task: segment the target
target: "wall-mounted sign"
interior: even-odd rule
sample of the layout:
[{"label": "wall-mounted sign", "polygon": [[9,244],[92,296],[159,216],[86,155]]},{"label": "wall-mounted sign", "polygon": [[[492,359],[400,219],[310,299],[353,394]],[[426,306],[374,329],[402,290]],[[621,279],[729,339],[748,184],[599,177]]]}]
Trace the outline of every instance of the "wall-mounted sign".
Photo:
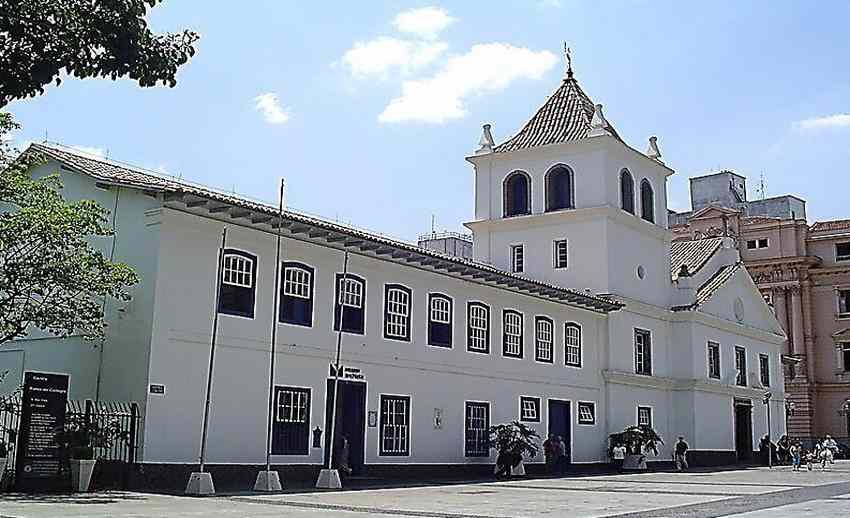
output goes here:
[{"label": "wall-mounted sign", "polygon": [[163,384],[150,384],[149,387],[149,393],[151,394],[160,395],[164,395],[165,393],[165,385]]},{"label": "wall-mounted sign", "polygon": [[64,481],[60,476],[61,448],[57,440],[57,433],[64,430],[69,381],[69,375],[32,372],[26,372],[24,376],[20,430],[20,438],[16,468],[16,488],[23,491],[59,489]]},{"label": "wall-mounted sign", "polygon": [[[358,381],[362,381],[366,379],[360,368],[345,366],[340,365],[340,371],[339,375],[340,379],[344,379]],[[329,370],[329,374],[331,378],[336,377],[336,370],[335,366],[331,363]]]},{"label": "wall-mounted sign", "polygon": [[368,427],[372,428],[377,427],[378,416],[377,411],[369,411],[368,414]]}]

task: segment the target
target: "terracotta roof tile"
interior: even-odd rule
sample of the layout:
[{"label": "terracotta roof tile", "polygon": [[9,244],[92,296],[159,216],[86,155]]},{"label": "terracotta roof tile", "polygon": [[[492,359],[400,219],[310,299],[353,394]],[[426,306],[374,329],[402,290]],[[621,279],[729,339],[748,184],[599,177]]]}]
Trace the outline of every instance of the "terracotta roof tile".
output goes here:
[{"label": "terracotta roof tile", "polygon": [[[591,122],[595,109],[593,101],[585,94],[573,76],[567,76],[559,87],[546,101],[516,135],[495,147],[494,152],[506,152],[542,146],[549,144],[580,140],[586,137],[591,129]],[[613,127],[608,127],[609,131],[618,139],[620,139]]]},{"label": "terracotta roof tile", "polygon": [[841,220],[835,220],[819,222],[815,222],[810,228],[810,232],[824,232],[829,231],[850,230],[850,219],[845,219]]},{"label": "terracotta roof tile", "polygon": [[671,262],[670,266],[671,276],[674,280],[678,278],[678,274],[683,264],[687,265],[690,273],[692,275],[699,271],[708,261],[713,254],[720,248],[723,238],[717,237],[692,240],[674,241],[671,245]]}]

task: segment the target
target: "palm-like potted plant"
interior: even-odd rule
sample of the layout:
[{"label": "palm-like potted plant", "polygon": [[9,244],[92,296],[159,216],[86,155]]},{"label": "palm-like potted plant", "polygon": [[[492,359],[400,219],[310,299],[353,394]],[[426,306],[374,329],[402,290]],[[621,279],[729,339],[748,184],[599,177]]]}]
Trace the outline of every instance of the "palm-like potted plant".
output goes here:
[{"label": "palm-like potted plant", "polygon": [[534,458],[539,450],[538,444],[539,436],[536,431],[517,421],[509,423],[491,426],[489,430],[490,447],[496,449],[498,453],[496,464],[496,474],[504,476],[525,476],[523,457]]},{"label": "palm-like potted plant", "polygon": [[644,470],[647,468],[646,463],[646,455],[651,452],[656,456],[658,455],[658,445],[663,444],[663,440],[650,426],[644,425],[633,425],[625,428],[623,432],[616,433],[609,435],[610,443],[610,449],[617,445],[623,445],[626,449],[626,456],[623,463],[623,469],[636,470]]},{"label": "palm-like potted plant", "polygon": [[96,463],[95,448],[110,448],[115,440],[129,441],[129,433],[121,430],[120,424],[117,420],[103,424],[98,420],[93,420],[87,415],[75,415],[68,418],[64,428],[57,436],[57,441],[66,453],[70,469],[72,487],[74,491],[84,492],[88,491]]}]

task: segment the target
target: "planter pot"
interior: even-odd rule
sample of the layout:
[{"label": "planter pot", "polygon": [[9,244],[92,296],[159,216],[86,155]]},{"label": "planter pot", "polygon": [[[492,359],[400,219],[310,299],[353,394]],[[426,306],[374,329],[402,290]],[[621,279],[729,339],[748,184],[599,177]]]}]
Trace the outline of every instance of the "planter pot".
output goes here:
[{"label": "planter pot", "polygon": [[511,472],[511,476],[517,477],[518,476],[526,476],[526,472],[524,466],[524,464],[521,460],[520,463],[516,466],[512,468]]},{"label": "planter pot", "polygon": [[639,455],[627,454],[624,459],[623,466],[623,470],[646,470],[647,468],[645,455]]},{"label": "planter pot", "polygon": [[72,490],[79,492],[87,492],[88,491],[96,460],[84,460],[70,459],[71,476]]}]

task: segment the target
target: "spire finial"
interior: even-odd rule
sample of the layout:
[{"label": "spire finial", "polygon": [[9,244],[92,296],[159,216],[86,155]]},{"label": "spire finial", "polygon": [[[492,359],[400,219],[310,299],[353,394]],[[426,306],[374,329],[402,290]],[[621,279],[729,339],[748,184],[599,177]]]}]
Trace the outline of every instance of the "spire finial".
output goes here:
[{"label": "spire finial", "polygon": [[567,46],[567,42],[564,40],[564,53],[567,64],[567,78],[572,78],[573,74],[571,58],[571,49]]}]

